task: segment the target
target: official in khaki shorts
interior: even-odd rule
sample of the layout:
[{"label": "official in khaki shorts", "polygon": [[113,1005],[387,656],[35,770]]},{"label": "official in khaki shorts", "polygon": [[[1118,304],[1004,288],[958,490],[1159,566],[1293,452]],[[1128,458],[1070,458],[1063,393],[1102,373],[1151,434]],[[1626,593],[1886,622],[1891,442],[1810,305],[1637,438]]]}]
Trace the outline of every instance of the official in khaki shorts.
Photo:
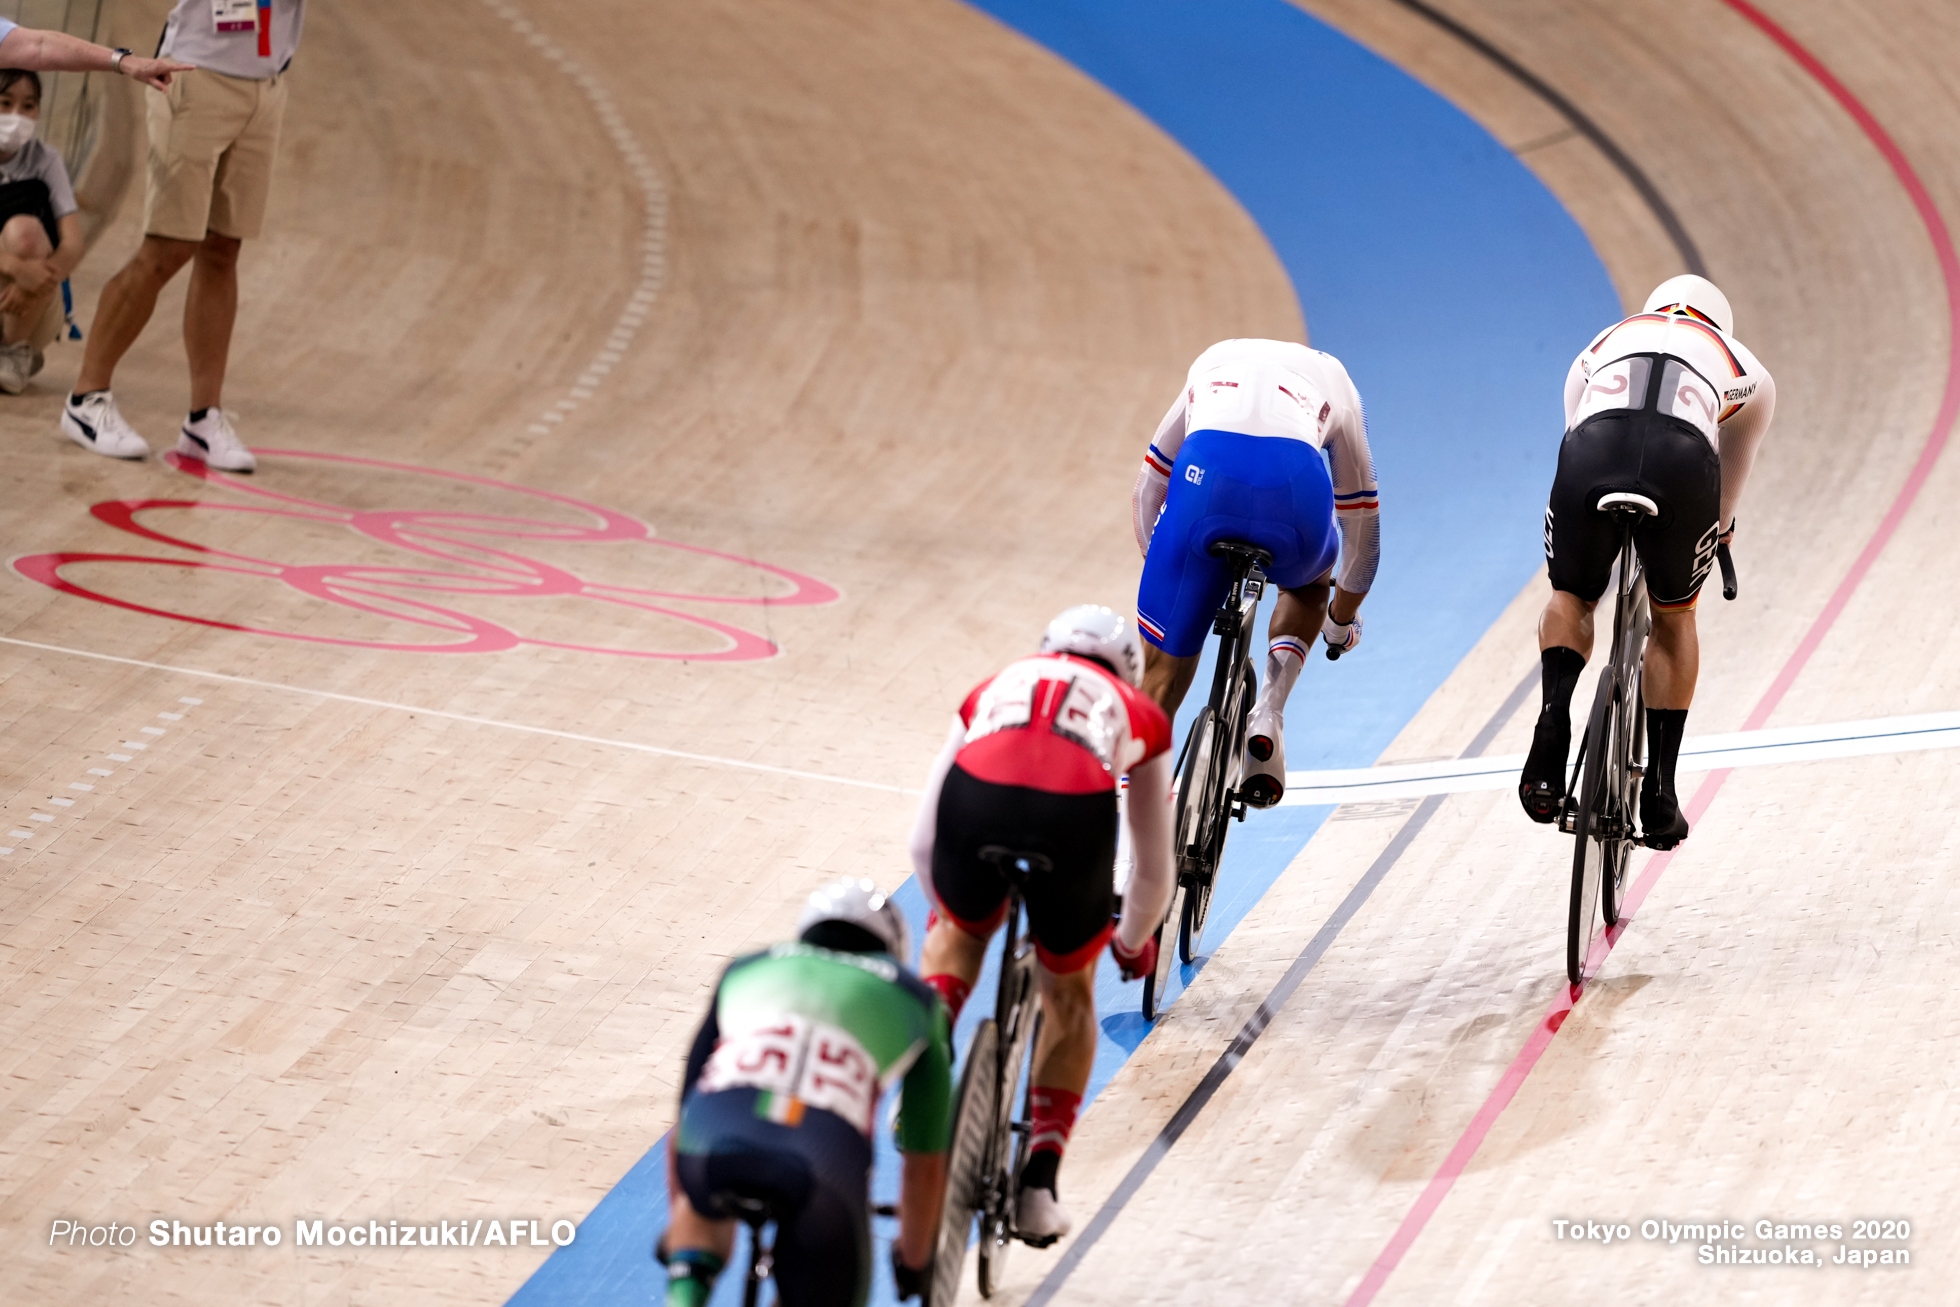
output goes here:
[{"label": "official in khaki shorts", "polygon": [[249,472],[257,465],[221,402],[237,300],[237,262],[241,242],[261,235],[286,97],[286,75],[303,26],[305,0],[272,0],[266,9],[255,0],[176,0],[159,50],[196,66],[197,71],[176,78],[165,95],[151,97],[147,106],[148,166],[144,240],[134,258],[104,287],[79,375],[60,419],[63,433],[88,448],[118,457],[142,458],[150,445],[119,412],[110,389],[115,368],[148,322],[160,291],[188,263],[192,268],[183,328],[190,375],[190,406],[175,451],[219,470]]},{"label": "official in khaki shorts", "polygon": [[283,74],[256,81],[204,70],[177,79],[168,93],[148,98],[148,178],[144,232],[180,241],[202,242],[209,233],[237,240],[256,239],[261,233],[286,97],[286,82]]}]

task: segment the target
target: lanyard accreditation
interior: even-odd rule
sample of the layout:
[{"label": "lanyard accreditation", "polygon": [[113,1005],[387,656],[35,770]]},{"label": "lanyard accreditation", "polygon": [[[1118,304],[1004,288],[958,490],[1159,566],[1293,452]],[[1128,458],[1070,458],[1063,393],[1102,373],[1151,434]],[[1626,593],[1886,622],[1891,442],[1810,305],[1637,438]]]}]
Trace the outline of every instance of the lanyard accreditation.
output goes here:
[{"label": "lanyard accreditation", "polygon": [[257,52],[260,57],[271,57],[271,0],[211,0],[214,28],[220,34],[243,33],[257,31]]}]

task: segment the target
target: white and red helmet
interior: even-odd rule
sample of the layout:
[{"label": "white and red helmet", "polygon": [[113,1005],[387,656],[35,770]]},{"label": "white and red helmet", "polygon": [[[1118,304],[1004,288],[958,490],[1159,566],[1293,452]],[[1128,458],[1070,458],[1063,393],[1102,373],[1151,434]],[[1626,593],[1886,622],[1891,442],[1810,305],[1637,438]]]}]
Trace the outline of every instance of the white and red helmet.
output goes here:
[{"label": "white and red helmet", "polygon": [[1704,319],[1724,333],[1734,334],[1734,319],[1730,303],[1722,291],[1706,278],[1692,274],[1683,274],[1664,281],[1649,295],[1642,309],[1642,313],[1685,313]]},{"label": "white and red helmet", "polygon": [[1101,605],[1081,604],[1067,609],[1050,622],[1040,642],[1041,653],[1071,653],[1099,660],[1134,686],[1141,683],[1143,660],[1141,645],[1130,622],[1119,614]]},{"label": "white and red helmet", "polygon": [[910,963],[911,939],[909,925],[895,903],[869,879],[847,877],[821,887],[810,895],[796,924],[799,936],[820,923],[832,921],[847,923],[865,930],[885,945],[888,952],[902,963]]}]

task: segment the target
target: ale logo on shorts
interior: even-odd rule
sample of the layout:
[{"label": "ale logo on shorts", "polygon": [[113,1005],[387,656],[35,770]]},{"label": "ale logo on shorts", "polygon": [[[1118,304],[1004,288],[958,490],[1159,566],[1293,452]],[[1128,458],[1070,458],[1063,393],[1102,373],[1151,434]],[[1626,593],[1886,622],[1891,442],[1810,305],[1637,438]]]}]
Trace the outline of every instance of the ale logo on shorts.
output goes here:
[{"label": "ale logo on shorts", "polygon": [[1193,485],[1201,485],[1205,474],[1204,469],[1195,465],[1187,465],[1184,478]]},{"label": "ale logo on shorts", "polygon": [[[113,500],[91,506],[94,518],[168,553],[53,552],[14,558],[16,573],[65,594],[172,621],[310,643],[422,653],[485,653],[530,646],[627,657],[695,661],[740,661],[772,657],[778,647],[762,635],[699,609],[751,611],[834,602],[839,592],[820,580],[750,558],[658,537],[650,526],[614,509],[498,480],[380,460],[305,451],[263,450],[313,496],[283,492],[168,454],[165,461],[220,493],[200,498]],[[405,500],[420,507],[356,506],[332,498],[368,505]],[[158,519],[188,524],[165,530]]]}]

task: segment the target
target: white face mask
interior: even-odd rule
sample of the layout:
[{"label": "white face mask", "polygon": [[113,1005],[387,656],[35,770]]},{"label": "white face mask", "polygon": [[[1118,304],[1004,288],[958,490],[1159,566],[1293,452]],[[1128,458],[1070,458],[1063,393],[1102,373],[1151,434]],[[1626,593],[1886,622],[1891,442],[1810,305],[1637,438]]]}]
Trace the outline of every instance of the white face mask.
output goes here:
[{"label": "white face mask", "polygon": [[0,151],[10,154],[18,150],[34,137],[38,125],[36,119],[18,114],[0,114]]}]

